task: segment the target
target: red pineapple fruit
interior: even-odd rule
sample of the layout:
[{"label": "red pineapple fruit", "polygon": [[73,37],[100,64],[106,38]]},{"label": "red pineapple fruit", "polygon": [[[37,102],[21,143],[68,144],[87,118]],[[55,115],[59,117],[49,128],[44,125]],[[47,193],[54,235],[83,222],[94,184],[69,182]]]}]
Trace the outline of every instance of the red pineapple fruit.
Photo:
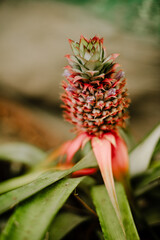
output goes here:
[{"label": "red pineapple fruit", "polygon": [[128,116],[127,109],[129,105],[129,99],[127,96],[127,89],[125,89],[126,80],[124,77],[124,72],[121,70],[116,73],[116,69],[120,65],[114,62],[119,55],[120,54],[113,54],[106,58],[106,52],[103,46],[103,38],[93,37],[92,39],[88,40],[81,36],[80,41],[76,42],[69,40],[74,55],[66,55],[69,65],[65,67],[64,75],[67,81],[63,81],[63,88],[65,89],[65,93],[61,96],[64,103],[63,107],[65,108],[64,115],[65,119],[74,125],[74,130],[78,133],[87,133],[91,136],[97,136],[101,137],[104,134],[111,131],[116,131],[118,127],[125,127],[125,120]]}]

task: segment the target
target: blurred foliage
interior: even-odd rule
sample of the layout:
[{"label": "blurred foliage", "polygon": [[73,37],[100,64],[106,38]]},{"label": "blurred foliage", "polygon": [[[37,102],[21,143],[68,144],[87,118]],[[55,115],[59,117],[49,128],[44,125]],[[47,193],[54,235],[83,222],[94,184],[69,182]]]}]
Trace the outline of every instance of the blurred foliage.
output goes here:
[{"label": "blurred foliage", "polygon": [[[92,13],[99,17],[106,19],[118,25],[120,28],[140,34],[151,34],[157,38],[160,34],[160,7],[159,0],[127,0],[129,1],[123,0],[120,1],[116,0],[47,0],[54,2],[63,2],[69,4],[80,5],[78,6],[84,7]],[[47,2],[42,0],[10,0],[4,1],[2,0],[1,2],[17,3],[38,1],[39,2]]]},{"label": "blurred foliage", "polygon": [[[54,159],[54,154],[47,153],[47,159],[44,155],[45,153],[31,145],[14,143],[0,146],[0,169],[4,170],[2,163],[20,163],[27,166],[25,173],[19,172],[18,177],[6,175],[11,179],[1,182],[0,187],[0,233],[0,240],[19,240],[23,239],[34,240],[47,239],[51,240],[70,239],[81,239],[96,240],[100,239],[143,240],[149,239],[156,240],[160,239],[160,208],[159,204],[160,200],[160,194],[159,190],[160,182],[160,162],[155,155],[160,152],[158,138],[160,134],[160,125],[158,125],[137,145],[130,151],[130,173],[133,172],[133,162],[137,160],[144,166],[142,172],[139,171],[140,164],[137,163],[137,167],[134,171],[134,175],[130,177],[130,183],[127,181],[123,182],[126,191],[126,195],[123,186],[119,183],[115,182],[116,190],[122,221],[119,221],[108,194],[98,172],[97,174],[89,177],[72,178],[72,173],[81,169],[90,167],[92,168],[98,166],[89,144],[82,154],[82,159],[71,168],[64,170],[54,168],[55,164],[58,160]],[[149,159],[146,159],[146,149],[152,154],[148,154]],[[145,159],[149,163],[146,167]],[[35,159],[37,164],[33,165]],[[21,171],[20,165],[18,170]]]},{"label": "blurred foliage", "polygon": [[129,1],[123,0],[120,1],[116,0],[61,0],[59,1],[75,4],[88,6],[88,8],[98,16],[109,20],[123,28],[127,30],[137,32],[143,34],[147,34],[145,33],[159,35],[160,33],[160,5],[158,0],[127,0]]},{"label": "blurred foliage", "polygon": [[142,33],[151,33],[156,35],[160,34],[160,8],[159,1],[157,0],[127,0],[129,1],[123,0],[120,1],[116,0],[82,0],[83,1],[77,0],[62,0],[60,1],[67,2],[68,2],[81,5],[87,4],[90,10],[99,16],[103,18],[105,18],[119,25],[127,30]]}]

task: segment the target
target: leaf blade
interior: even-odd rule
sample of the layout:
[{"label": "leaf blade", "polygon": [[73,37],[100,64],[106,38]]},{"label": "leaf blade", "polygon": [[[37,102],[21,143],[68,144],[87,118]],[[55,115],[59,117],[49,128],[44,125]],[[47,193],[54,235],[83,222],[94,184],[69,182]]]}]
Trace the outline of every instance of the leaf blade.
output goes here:
[{"label": "leaf blade", "polygon": [[126,195],[122,185],[120,183],[116,183],[115,187],[116,187],[117,196],[120,209],[122,218],[123,224],[125,230],[126,236],[127,239],[134,240],[139,240],[139,237],[135,226],[131,212]]},{"label": "leaf blade", "polygon": [[[49,240],[59,240],[63,238],[66,235],[74,228],[80,224],[88,219],[88,217],[80,216],[77,215],[69,212],[65,212],[67,213],[62,213],[57,216],[50,227],[49,236]],[[63,228],[63,232],[62,230]]]},{"label": "leaf blade", "polygon": [[106,187],[102,185],[100,186],[96,186],[92,188],[91,193],[92,198],[96,209],[104,236],[104,239],[107,240],[113,240],[117,239],[122,240],[126,240],[126,238],[121,226],[121,225],[111,202],[108,194],[105,188]]},{"label": "leaf blade", "polygon": [[130,152],[130,175],[133,176],[141,173],[145,171],[149,165],[154,149],[155,148],[160,136],[160,123],[159,125],[155,127],[147,137],[137,146]]},{"label": "leaf blade", "polygon": [[0,213],[2,213],[12,208],[20,202],[29,197],[33,195],[44,188],[52,184],[70,174],[75,171],[79,170],[83,168],[93,167],[97,166],[97,163],[94,156],[92,152],[90,152],[90,153],[70,169],[61,171],[50,171],[46,172],[41,175],[36,179],[30,183],[18,188],[8,192],[0,196],[0,203],[1,201],[0,208]]},{"label": "leaf blade", "polygon": [[36,147],[29,144],[24,143],[20,143],[16,142],[18,143],[12,143],[4,144],[0,145],[0,158],[1,160],[5,160],[13,162],[18,162],[26,164],[32,167],[33,166],[45,159],[47,155],[44,151],[41,150]]},{"label": "leaf blade", "polygon": [[111,158],[111,144],[107,139],[103,139],[93,138],[92,141],[92,145],[93,151],[96,157],[102,176],[104,182],[109,195],[111,201],[116,213],[119,220],[121,223],[121,218],[119,208],[116,194],[115,189],[114,181],[113,176]]},{"label": "leaf blade", "polygon": [[51,186],[35,195],[29,201],[27,200],[20,205],[10,219],[6,227],[1,236],[1,240],[8,240],[6,239],[15,240],[23,240],[21,239],[30,240],[39,240],[43,238],[51,222],[59,210],[63,205],[69,196],[76,187],[81,181],[84,177],[73,179],[64,179],[59,182],[53,186]]},{"label": "leaf blade", "polygon": [[116,183],[115,188],[116,186],[116,191],[119,205],[125,233],[123,231],[114,209],[109,198],[108,194],[103,185],[93,187],[91,193],[99,218],[103,233],[106,240],[124,239],[135,240],[139,240],[139,237],[135,226],[134,223],[130,209],[123,187],[120,183]]},{"label": "leaf blade", "polygon": [[140,175],[137,180],[135,177],[134,181],[136,181],[136,186],[134,186],[134,192],[135,196],[138,196],[143,194],[146,193],[146,192],[151,190],[157,186],[159,186],[160,184],[160,166],[156,166],[156,167],[148,169],[149,170],[145,171],[145,173]]},{"label": "leaf blade", "polygon": [[22,186],[31,182],[37,178],[40,174],[46,171],[47,170],[38,170],[40,171],[36,171],[30,172],[24,175],[20,176],[4,181],[0,184],[0,194],[7,192],[14,189]]}]

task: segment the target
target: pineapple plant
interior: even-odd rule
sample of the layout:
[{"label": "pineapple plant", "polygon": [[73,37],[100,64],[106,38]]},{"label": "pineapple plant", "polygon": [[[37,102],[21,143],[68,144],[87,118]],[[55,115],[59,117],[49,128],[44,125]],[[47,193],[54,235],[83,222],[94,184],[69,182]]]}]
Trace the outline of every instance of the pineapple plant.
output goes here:
[{"label": "pineapple plant", "polygon": [[[91,142],[92,148],[95,155],[105,184],[107,190],[118,217],[121,219],[115,191],[113,176],[118,180],[123,181],[128,172],[128,155],[127,148],[124,141],[119,135],[119,127],[125,127],[125,121],[128,116],[127,108],[128,108],[130,100],[128,97],[127,90],[125,87],[126,81],[123,70],[115,71],[119,65],[114,61],[120,54],[113,54],[107,57],[105,49],[103,45],[103,38],[94,37],[88,40],[81,35],[80,42],[69,41],[74,55],[66,55],[69,65],[65,67],[64,74],[66,81],[63,81],[63,87],[65,91],[62,95],[62,99],[65,104],[61,106],[64,108],[64,118],[75,126],[73,130],[78,135],[76,139],[65,144],[62,150],[62,154],[66,153],[67,157],[67,163],[71,162],[74,155],[79,148],[84,146],[88,140]],[[85,176],[87,173],[85,170]]]},{"label": "pineapple plant", "polygon": [[[114,61],[119,54],[113,54],[107,57],[103,44],[103,40],[95,36],[89,40],[81,36],[80,42],[69,41],[74,55],[65,56],[69,62],[64,71],[65,80],[62,84],[64,91],[62,95],[64,114],[65,119],[74,126],[75,138],[66,142],[57,149],[49,153],[30,145],[23,143],[0,144],[0,161],[25,165],[25,173],[0,183],[0,240],[36,240],[47,239],[51,240],[84,239],[94,240],[103,239],[139,240],[139,234],[142,239],[158,239],[157,225],[159,226],[160,218],[158,214],[159,206],[159,185],[160,165],[157,159],[159,146],[160,127],[158,126],[141,142],[128,153],[127,146],[120,134],[120,128],[125,128],[130,100],[125,86],[126,82],[123,70],[116,70],[119,65]],[[131,138],[123,132],[128,144]],[[129,180],[132,188],[127,189]],[[98,166],[101,174],[97,173]],[[134,221],[132,216],[134,212]]]}]

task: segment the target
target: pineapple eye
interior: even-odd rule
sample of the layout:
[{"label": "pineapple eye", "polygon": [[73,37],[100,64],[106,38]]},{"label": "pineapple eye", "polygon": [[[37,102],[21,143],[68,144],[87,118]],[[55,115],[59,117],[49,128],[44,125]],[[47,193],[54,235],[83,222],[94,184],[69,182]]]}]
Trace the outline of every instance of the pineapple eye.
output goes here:
[{"label": "pineapple eye", "polygon": [[116,89],[114,88],[112,88],[108,90],[108,96],[115,95],[116,93]]}]

